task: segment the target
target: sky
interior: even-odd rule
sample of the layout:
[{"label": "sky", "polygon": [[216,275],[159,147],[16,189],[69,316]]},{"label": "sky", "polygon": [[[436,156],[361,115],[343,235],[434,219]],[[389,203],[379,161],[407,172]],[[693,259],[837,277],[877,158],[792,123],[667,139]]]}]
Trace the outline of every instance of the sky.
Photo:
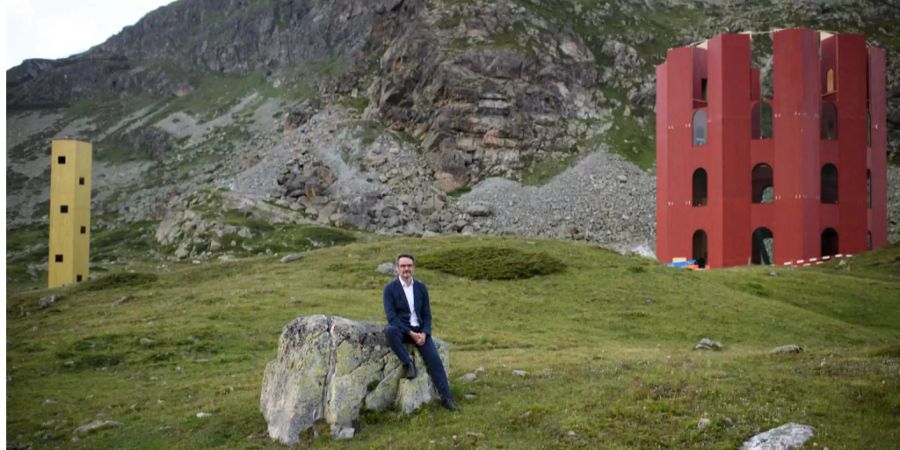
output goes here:
[{"label": "sky", "polygon": [[7,70],[19,64],[25,59],[34,58],[58,59],[82,52],[93,46],[103,42],[126,26],[134,24],[147,13],[161,6],[171,3],[174,0],[5,0],[6,40],[5,64]]}]

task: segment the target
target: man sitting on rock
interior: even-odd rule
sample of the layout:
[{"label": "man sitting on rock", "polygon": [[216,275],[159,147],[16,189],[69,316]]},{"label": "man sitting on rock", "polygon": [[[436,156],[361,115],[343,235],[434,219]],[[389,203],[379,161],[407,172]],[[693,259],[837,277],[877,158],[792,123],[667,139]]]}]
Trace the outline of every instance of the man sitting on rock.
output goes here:
[{"label": "man sitting on rock", "polygon": [[442,404],[447,410],[455,411],[456,407],[452,398],[446,373],[431,336],[431,316],[428,291],[424,283],[413,279],[414,257],[408,254],[401,254],[396,258],[395,265],[400,277],[385,285],[383,292],[383,304],[388,324],[384,330],[391,348],[403,364],[406,378],[413,379],[417,374],[416,367],[404,343],[413,342],[424,359],[429,373],[442,398]]}]

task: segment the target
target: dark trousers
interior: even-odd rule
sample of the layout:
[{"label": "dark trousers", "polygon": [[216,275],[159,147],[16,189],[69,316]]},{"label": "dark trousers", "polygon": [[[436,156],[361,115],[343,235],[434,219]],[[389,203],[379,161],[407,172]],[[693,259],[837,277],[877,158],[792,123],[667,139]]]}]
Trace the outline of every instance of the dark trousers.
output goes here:
[{"label": "dark trousers", "polygon": [[[425,343],[421,346],[416,346],[424,360],[429,374],[436,387],[442,399],[450,399],[451,397],[447,376],[439,355],[431,337],[427,335]],[[386,325],[384,332],[388,340],[390,347],[404,365],[412,364],[412,359],[404,343],[413,343],[412,339],[404,332],[400,329],[391,325]],[[411,327],[412,331],[417,332],[422,332],[418,327]]]}]

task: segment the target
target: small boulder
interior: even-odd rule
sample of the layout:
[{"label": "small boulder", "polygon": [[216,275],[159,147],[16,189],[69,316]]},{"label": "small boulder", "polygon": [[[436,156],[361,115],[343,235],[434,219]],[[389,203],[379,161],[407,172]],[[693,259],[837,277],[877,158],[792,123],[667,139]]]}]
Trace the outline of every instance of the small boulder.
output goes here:
[{"label": "small boulder", "polygon": [[513,369],[512,374],[516,376],[525,377],[527,374],[527,372],[523,370],[514,370]]},{"label": "small boulder", "polygon": [[39,299],[39,306],[42,310],[49,307],[58,301],[62,300],[63,296],[52,295],[46,296]]},{"label": "small boulder", "polygon": [[477,375],[474,373],[467,373],[460,377],[459,376],[459,381],[469,382],[474,381],[477,379]]},{"label": "small boulder", "polygon": [[482,217],[489,216],[493,213],[493,209],[491,205],[487,202],[477,201],[464,206],[464,212],[469,215],[473,217]]},{"label": "small boulder", "polygon": [[115,421],[107,420],[102,420],[98,419],[86,424],[80,426],[76,428],[73,432],[74,435],[85,435],[92,432],[103,429],[112,428],[119,428],[124,426],[123,423]]},{"label": "small boulder", "polygon": [[331,430],[331,437],[337,440],[342,440],[351,439],[355,434],[355,429],[351,427],[347,427],[333,426]]},{"label": "small boulder", "polygon": [[694,348],[696,350],[707,350],[718,351],[723,349],[723,346],[721,342],[710,339],[711,338],[704,337],[700,341]]},{"label": "small boulder", "polygon": [[387,275],[395,276],[398,275],[395,267],[393,263],[387,262],[385,263],[379,264],[376,270],[380,273]]},{"label": "small boulder", "polygon": [[697,425],[697,429],[699,430],[703,430],[707,428],[711,423],[710,419],[706,417],[702,417],[698,422]]},{"label": "small boulder", "polygon": [[756,435],[743,443],[740,450],[790,450],[802,448],[804,443],[815,434],[815,428],[807,425],[792,423],[788,423],[778,427]]},{"label": "small boulder", "polygon": [[303,256],[299,254],[289,254],[283,257],[279,260],[283,263],[286,263],[302,259]]},{"label": "small boulder", "polygon": [[803,348],[797,345],[793,344],[789,344],[774,348],[772,351],[773,354],[799,353],[803,352]]}]

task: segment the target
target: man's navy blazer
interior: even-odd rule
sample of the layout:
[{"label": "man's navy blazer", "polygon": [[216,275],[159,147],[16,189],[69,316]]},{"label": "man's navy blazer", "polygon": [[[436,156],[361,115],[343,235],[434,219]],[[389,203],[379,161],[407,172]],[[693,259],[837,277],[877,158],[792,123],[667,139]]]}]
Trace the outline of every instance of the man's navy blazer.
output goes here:
[{"label": "man's navy blazer", "polygon": [[[383,293],[383,305],[388,324],[401,329],[405,334],[409,332],[411,327],[410,320],[411,313],[408,304],[400,279],[396,278],[391,282],[385,285]],[[413,278],[413,288],[414,306],[418,317],[421,330],[427,335],[431,336],[431,316],[428,291],[424,283]]]}]

